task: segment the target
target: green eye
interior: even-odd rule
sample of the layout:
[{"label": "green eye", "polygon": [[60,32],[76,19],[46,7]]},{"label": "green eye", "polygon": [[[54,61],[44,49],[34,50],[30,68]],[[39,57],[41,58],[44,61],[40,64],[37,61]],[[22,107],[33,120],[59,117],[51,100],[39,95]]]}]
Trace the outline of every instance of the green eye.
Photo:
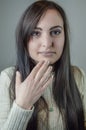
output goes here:
[{"label": "green eye", "polygon": [[54,30],[50,32],[51,37],[52,36],[56,36],[60,34],[61,32],[61,30],[57,29],[59,30]]}]

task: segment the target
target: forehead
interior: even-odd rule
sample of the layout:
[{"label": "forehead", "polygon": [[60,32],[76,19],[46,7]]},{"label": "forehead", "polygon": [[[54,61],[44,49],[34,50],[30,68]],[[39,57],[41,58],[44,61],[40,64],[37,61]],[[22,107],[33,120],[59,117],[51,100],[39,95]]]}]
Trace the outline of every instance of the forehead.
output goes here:
[{"label": "forehead", "polygon": [[39,21],[37,25],[37,27],[40,27],[45,28],[43,27],[49,28],[51,26],[55,26],[59,25],[63,27],[63,20],[60,14],[57,10],[51,9],[50,9],[46,11],[42,16]]}]

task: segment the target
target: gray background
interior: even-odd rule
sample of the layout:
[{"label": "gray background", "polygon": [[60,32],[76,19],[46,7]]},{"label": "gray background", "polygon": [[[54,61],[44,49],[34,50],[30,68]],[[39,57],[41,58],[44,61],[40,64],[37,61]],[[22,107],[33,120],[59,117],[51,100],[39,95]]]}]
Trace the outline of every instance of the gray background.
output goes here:
[{"label": "gray background", "polygon": [[[16,61],[15,43],[15,30],[20,17],[27,6],[33,2],[35,1],[33,0],[0,0],[0,71],[5,68],[15,65]],[[71,56],[72,64],[76,65],[84,69],[86,73],[86,0],[53,0],[59,3],[65,10],[67,14],[69,21],[70,28],[71,34],[70,44],[71,50]]]}]

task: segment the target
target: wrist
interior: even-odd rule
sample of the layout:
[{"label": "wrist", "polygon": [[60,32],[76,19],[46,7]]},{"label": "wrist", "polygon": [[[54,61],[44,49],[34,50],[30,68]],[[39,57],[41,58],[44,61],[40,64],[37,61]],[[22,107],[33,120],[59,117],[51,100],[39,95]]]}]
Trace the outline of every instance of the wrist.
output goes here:
[{"label": "wrist", "polygon": [[30,110],[32,110],[33,106],[25,105],[24,103],[20,103],[16,100],[15,99],[15,103],[20,107],[23,109]]}]

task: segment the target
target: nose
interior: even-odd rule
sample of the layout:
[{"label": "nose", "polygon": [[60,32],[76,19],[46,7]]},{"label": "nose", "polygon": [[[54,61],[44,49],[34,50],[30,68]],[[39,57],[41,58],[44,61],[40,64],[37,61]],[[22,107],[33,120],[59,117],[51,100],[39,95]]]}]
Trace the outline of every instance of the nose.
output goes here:
[{"label": "nose", "polygon": [[48,34],[44,34],[42,38],[43,38],[42,42],[42,46],[48,48],[52,46],[53,45],[53,41],[52,37]]}]

